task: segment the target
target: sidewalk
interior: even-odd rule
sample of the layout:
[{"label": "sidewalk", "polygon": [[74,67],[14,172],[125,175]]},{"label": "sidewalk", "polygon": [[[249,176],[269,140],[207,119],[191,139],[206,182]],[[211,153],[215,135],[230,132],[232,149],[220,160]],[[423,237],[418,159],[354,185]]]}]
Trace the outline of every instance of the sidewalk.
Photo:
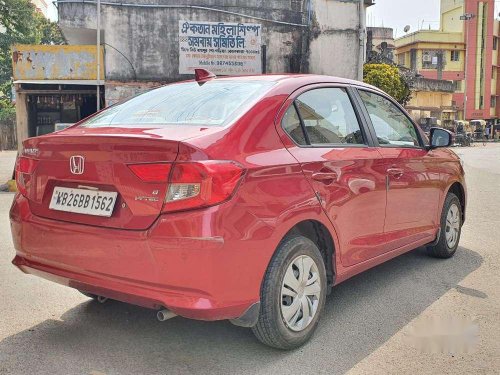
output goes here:
[{"label": "sidewalk", "polygon": [[0,185],[1,185],[12,179],[12,175],[14,170],[15,162],[17,154],[17,151],[0,151]]}]

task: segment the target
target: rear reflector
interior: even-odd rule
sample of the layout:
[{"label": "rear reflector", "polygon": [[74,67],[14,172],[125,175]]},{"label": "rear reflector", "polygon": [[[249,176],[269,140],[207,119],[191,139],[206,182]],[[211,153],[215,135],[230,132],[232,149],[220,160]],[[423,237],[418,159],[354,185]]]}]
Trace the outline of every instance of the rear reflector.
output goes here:
[{"label": "rear reflector", "polygon": [[19,192],[26,197],[27,193],[27,187],[29,184],[31,179],[31,175],[35,170],[39,160],[32,159],[25,157],[18,157],[16,161],[15,173],[16,177],[16,182]]},{"label": "rear reflector", "polygon": [[152,164],[141,164],[129,165],[129,167],[134,174],[140,179],[145,182],[152,183],[156,183],[167,182],[171,167],[171,163],[156,163]]},{"label": "rear reflector", "polygon": [[21,173],[28,174],[32,174],[35,169],[38,162],[38,160],[32,159],[25,157],[19,157],[17,160],[16,167],[16,171]]},{"label": "rear reflector", "polygon": [[201,161],[197,162],[175,163],[173,167],[168,190],[163,211],[167,212],[212,206],[223,202],[227,200],[231,197],[238,185],[244,173],[244,169],[234,162],[228,161]]}]

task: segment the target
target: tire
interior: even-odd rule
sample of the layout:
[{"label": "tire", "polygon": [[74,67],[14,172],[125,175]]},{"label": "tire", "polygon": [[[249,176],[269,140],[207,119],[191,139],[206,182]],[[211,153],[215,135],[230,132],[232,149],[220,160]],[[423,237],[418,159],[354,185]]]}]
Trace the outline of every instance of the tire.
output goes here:
[{"label": "tire", "polygon": [[456,252],[460,239],[462,224],[462,209],[461,204],[457,196],[452,193],[448,193],[447,197],[446,197],[441,216],[441,226],[440,237],[436,244],[427,247],[428,254],[434,257],[446,259],[452,257]]},{"label": "tire", "polygon": [[[251,330],[262,343],[278,349],[289,350],[299,347],[308,341],[314,333],[324,307],[327,291],[326,273],[323,258],[317,246],[308,238],[300,236],[293,236],[284,239],[280,244],[269,265],[261,287],[261,302],[258,322]],[[307,279],[301,278],[301,272],[297,266],[308,268]],[[295,314],[291,314],[294,310],[298,310]],[[287,321],[284,316],[288,316]]]}]

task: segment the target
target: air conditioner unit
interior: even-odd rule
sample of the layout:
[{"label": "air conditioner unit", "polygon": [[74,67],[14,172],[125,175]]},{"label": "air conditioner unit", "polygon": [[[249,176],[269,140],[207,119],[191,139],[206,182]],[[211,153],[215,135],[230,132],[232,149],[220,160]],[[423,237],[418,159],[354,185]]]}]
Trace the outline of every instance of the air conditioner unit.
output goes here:
[{"label": "air conditioner unit", "polygon": [[423,55],[423,62],[432,62],[432,56],[430,55]]}]

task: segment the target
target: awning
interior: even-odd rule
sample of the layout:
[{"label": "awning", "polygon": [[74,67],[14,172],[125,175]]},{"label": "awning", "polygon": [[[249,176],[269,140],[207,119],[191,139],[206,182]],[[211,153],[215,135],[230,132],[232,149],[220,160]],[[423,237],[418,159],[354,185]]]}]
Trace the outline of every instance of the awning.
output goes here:
[{"label": "awning", "polygon": [[[14,84],[26,84],[55,85],[53,84],[62,85],[92,85],[97,86],[98,82],[97,80],[24,80],[20,79],[22,80],[16,80],[15,79]],[[104,80],[100,80],[100,85],[104,85],[105,84]]]}]

